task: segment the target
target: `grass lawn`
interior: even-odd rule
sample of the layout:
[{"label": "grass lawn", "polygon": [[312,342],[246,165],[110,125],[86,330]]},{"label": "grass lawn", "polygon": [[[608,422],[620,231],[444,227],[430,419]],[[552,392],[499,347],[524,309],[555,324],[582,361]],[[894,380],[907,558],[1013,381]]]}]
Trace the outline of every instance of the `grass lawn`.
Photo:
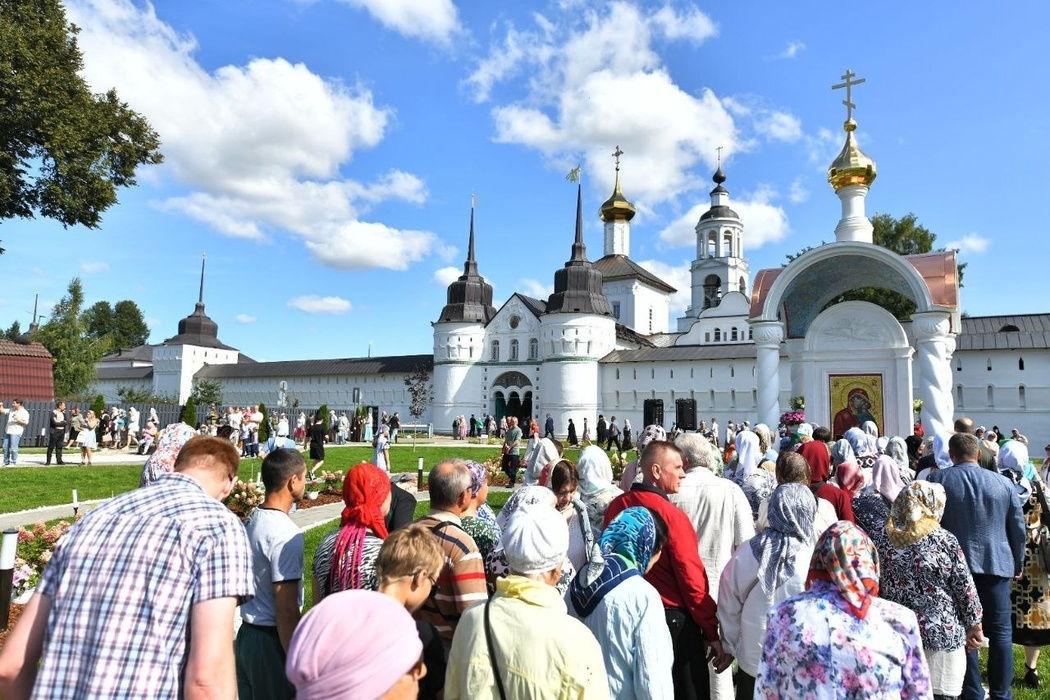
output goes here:
[{"label": "grass lawn", "polygon": [[[141,464],[104,465],[97,464],[90,467],[75,465],[59,467],[11,467],[0,469],[0,514],[42,507],[72,503],[72,490],[77,489],[81,501],[105,498],[136,488],[141,474]],[[423,457],[425,474],[441,460],[456,457],[463,457],[483,462],[489,459],[498,460],[501,454],[500,447],[479,447],[419,445],[414,450],[411,444],[400,443],[391,449],[392,471],[417,473],[419,457]],[[328,448],[322,471],[345,471],[355,464],[373,459],[373,451],[369,446]],[[242,459],[240,467],[240,478],[245,481],[254,479],[260,467],[261,459]],[[578,450],[568,449],[565,457],[574,460],[578,458]],[[94,458],[103,463],[106,455],[103,451]]]}]

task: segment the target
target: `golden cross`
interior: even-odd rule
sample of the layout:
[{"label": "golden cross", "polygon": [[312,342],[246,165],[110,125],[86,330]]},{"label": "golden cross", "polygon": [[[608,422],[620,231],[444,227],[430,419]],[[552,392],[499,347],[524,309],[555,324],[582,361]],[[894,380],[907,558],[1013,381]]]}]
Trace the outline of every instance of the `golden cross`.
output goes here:
[{"label": "golden cross", "polygon": [[862,78],[858,80],[852,80],[857,75],[848,68],[846,73],[840,77],[845,81],[832,87],[833,90],[844,88],[846,89],[846,99],[842,102],[847,108],[847,121],[852,120],[852,111],[856,106],[852,101],[851,93],[852,87],[866,82],[866,79]]},{"label": "golden cross", "polygon": [[618,173],[619,167],[619,159],[623,152],[617,144],[615,151],[612,155],[615,159],[616,170]]}]

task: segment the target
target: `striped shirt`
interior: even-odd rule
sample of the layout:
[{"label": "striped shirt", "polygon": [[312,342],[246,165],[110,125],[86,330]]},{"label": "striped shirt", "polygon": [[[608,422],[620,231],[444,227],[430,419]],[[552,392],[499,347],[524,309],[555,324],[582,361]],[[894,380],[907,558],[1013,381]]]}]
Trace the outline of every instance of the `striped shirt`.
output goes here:
[{"label": "striped shirt", "polygon": [[463,612],[471,606],[488,598],[483,560],[473,539],[462,527],[458,516],[444,512],[433,512],[417,522],[431,529],[438,538],[445,557],[445,564],[438,579],[438,590],[423,605],[416,614],[417,619],[434,625],[447,649],[451,644],[455,628]]},{"label": "striped shirt", "polygon": [[253,597],[251,557],[246,533],[238,518],[221,503],[207,495],[197,481],[182,473],[161,475],[154,485],[128,492],[102,504],[73,526],[58,544],[36,590],[50,599],[50,610],[39,671],[32,698],[181,697],[189,636],[188,627],[192,605],[213,599],[231,597],[243,602]]}]

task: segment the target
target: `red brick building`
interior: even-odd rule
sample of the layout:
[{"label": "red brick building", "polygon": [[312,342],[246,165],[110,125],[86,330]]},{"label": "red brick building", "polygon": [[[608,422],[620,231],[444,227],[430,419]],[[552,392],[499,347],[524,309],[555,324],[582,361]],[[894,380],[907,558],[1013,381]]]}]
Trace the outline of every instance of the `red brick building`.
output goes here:
[{"label": "red brick building", "polygon": [[46,348],[38,342],[24,343],[0,339],[0,401],[7,403],[16,398],[26,401],[54,401],[53,362],[52,357]]}]

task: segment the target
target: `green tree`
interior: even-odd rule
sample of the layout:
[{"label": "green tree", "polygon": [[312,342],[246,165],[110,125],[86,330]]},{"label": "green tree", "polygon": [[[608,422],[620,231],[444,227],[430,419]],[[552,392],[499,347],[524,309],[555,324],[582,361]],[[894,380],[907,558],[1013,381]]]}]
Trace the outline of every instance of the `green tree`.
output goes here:
[{"label": "green tree", "polygon": [[10,327],[3,332],[3,337],[14,342],[21,334],[21,330],[19,321],[15,320]]},{"label": "green tree", "polygon": [[123,403],[127,404],[146,403],[150,403],[154,396],[151,389],[143,386],[118,386],[117,393]]},{"label": "green tree", "polygon": [[101,394],[96,395],[92,404],[91,409],[95,414],[97,418],[101,418],[102,413],[106,411],[106,405],[104,396]]},{"label": "green tree", "polygon": [[182,408],[180,412],[179,419],[182,422],[196,428],[197,426],[197,418],[196,401],[193,395],[191,394],[186,403]]},{"label": "green tree", "polygon": [[262,415],[262,419],[259,425],[258,432],[258,439],[260,443],[265,443],[269,438],[270,433],[269,416],[265,404],[261,403],[258,406],[258,410]]},{"label": "green tree", "polygon": [[322,404],[318,410],[321,414],[324,426],[326,435],[330,427],[330,421],[329,410],[327,404]]},{"label": "green tree", "polygon": [[[912,212],[898,219],[889,214],[876,214],[871,217],[873,228],[873,242],[900,255],[912,255],[928,253],[934,250],[936,234],[918,223],[917,216]],[[866,301],[877,305],[887,310],[900,320],[909,320],[916,309],[915,303],[907,297],[891,290],[874,287],[862,287],[843,294],[830,301],[825,308],[843,301],[853,300]],[[787,256],[788,263],[812,249],[812,245]],[[966,262],[957,266],[958,279],[961,288]],[[944,252],[946,248],[939,248],[937,252]]]},{"label": "green tree", "polygon": [[103,339],[111,333],[113,324],[113,309],[108,301],[103,300],[97,302],[84,311],[82,320],[84,324],[86,334],[90,337],[96,339]]},{"label": "green tree", "polygon": [[217,406],[222,403],[222,384],[216,380],[205,379],[201,379],[194,382],[193,395],[198,405],[205,406],[213,404]]},{"label": "green tree", "polygon": [[76,37],[80,29],[68,22],[60,0],[0,0],[0,108],[0,220],[41,216],[58,220],[66,227],[79,224],[92,228],[99,227],[102,213],[117,201],[117,188],[135,185],[134,172],[139,165],[160,163],[159,138],[146,119],[121,102],[114,90],[93,95],[81,74],[84,65]]},{"label": "green tree", "polygon": [[84,312],[84,321],[87,335],[92,338],[105,341],[109,349],[130,348],[143,345],[148,341],[149,329],[144,320],[142,312],[134,301],[124,300],[118,302],[112,307],[109,302],[104,300],[97,302]]},{"label": "green tree", "polygon": [[87,337],[81,310],[84,298],[82,285],[79,278],[75,278],[70,282],[66,295],[55,306],[48,321],[38,329],[36,339],[44,345],[53,357],[54,390],[57,397],[73,397],[84,393],[95,377],[95,363],[101,358],[106,345],[105,341]]},{"label": "green tree", "polygon": [[[434,392],[430,373],[421,365],[417,365],[410,374],[405,376],[403,381],[406,386],[410,396],[409,411],[417,423],[432,403],[434,398]],[[413,451],[415,451],[415,440],[413,440]],[[415,438],[416,433],[412,433]]]}]

